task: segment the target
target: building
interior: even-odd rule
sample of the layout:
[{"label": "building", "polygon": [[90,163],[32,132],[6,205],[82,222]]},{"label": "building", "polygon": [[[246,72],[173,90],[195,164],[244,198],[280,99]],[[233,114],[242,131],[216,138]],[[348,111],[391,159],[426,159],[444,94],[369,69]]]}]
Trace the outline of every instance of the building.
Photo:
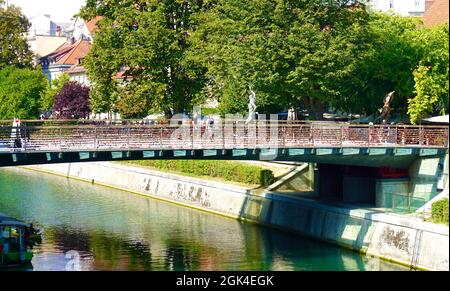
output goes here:
[{"label": "building", "polygon": [[97,22],[102,18],[100,17],[96,17],[91,20],[87,21],[84,20],[80,18],[76,18],[74,22],[68,27],[65,29],[65,33],[67,34],[69,38],[76,38],[74,39],[79,40],[81,39],[86,40],[93,41],[94,35],[97,29],[97,25],[96,27]]},{"label": "building", "polygon": [[44,56],[39,59],[39,63],[42,67],[44,74],[46,75],[50,82],[56,78],[61,74],[67,71],[73,67],[78,66],[82,64],[83,59],[89,51],[91,47],[91,42],[87,40],[79,40],[75,42],[73,40],[65,43],[58,48],[54,51]]},{"label": "building", "polygon": [[47,14],[39,14],[30,19],[31,26],[28,33],[29,36],[41,35],[50,36],[65,36],[64,31],[72,24],[68,23],[57,23],[51,20],[51,15]]},{"label": "building", "polygon": [[82,58],[78,60],[78,63],[69,68],[66,73],[70,75],[70,81],[74,81],[89,87],[90,83],[86,74],[86,70],[84,67],[82,63],[83,59]]},{"label": "building", "polygon": [[69,40],[38,60],[48,78],[51,81],[64,72],[68,73],[71,81],[76,81],[89,87],[89,83],[83,63],[84,58],[90,50],[94,35],[97,28],[96,23],[102,18],[98,17],[86,22],[78,17],[73,23],[65,29],[63,34]]},{"label": "building", "polygon": [[29,46],[35,57],[34,62],[37,63],[40,58],[52,52],[58,48],[62,45],[67,41],[67,37],[63,31],[71,24],[69,23],[57,23],[51,20],[51,16],[48,14],[40,14],[30,19],[31,26],[28,32],[27,37],[27,41]]},{"label": "building", "polygon": [[368,8],[373,11],[392,12],[396,13],[403,16],[423,16],[425,11],[425,0],[368,0],[367,3]]},{"label": "building", "polygon": [[425,26],[429,27],[445,23],[449,24],[449,0],[427,0],[426,2],[425,9],[424,22]]},{"label": "building", "polygon": [[[97,23],[102,17],[97,17],[88,21],[81,20],[80,18],[77,18],[72,26],[66,31],[73,39],[82,40],[93,41],[95,33],[97,30]],[[74,64],[67,72],[69,75],[71,81],[75,81],[87,86],[91,85],[87,77],[86,70],[83,65],[83,58],[80,58],[77,64]]]},{"label": "building", "polygon": [[36,35],[31,37],[28,37],[27,41],[31,51],[33,52],[35,58],[34,60],[36,64],[40,58],[52,52],[58,48],[66,42],[66,37],[54,36]]}]

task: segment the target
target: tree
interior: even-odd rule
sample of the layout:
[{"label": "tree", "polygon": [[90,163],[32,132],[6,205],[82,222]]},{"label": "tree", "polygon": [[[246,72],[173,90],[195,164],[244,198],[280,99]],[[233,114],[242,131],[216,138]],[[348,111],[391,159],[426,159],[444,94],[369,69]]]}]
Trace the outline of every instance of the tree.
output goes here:
[{"label": "tree", "polygon": [[41,102],[40,100],[41,109],[45,110],[49,110],[53,106],[55,97],[61,90],[64,86],[65,84],[69,82],[70,77],[67,73],[63,73],[49,83],[46,89],[41,95]]},{"label": "tree", "polygon": [[3,8],[4,1],[0,0],[0,69],[10,65],[18,67],[30,67],[32,59],[32,54],[29,48],[26,40],[24,36],[28,31],[30,24],[26,17],[24,16],[19,8],[13,5]]},{"label": "tree", "polygon": [[89,103],[89,88],[76,82],[70,81],[64,85],[61,91],[56,95],[53,107],[57,118],[64,119],[72,119],[87,118],[90,112]]},{"label": "tree", "polygon": [[412,39],[413,44],[419,56],[419,62],[413,73],[414,79],[414,89],[415,97],[408,99],[408,113],[412,123],[416,123],[430,114],[444,114],[448,112],[449,74],[449,29],[448,24],[443,25],[431,28],[420,28]]},{"label": "tree", "polygon": [[[185,59],[185,53],[188,47],[187,39],[191,33],[191,26],[190,15],[200,10],[204,1],[155,0],[151,1],[138,0],[132,1],[102,1],[88,0],[81,12],[82,17],[89,19],[98,16],[104,17],[97,23],[100,29],[96,34],[96,39],[90,52],[86,58],[85,63],[92,85],[91,98],[94,112],[100,112],[106,110],[117,110],[125,117],[142,117],[154,112],[167,111],[172,107],[177,113],[190,106],[197,99],[205,81],[202,77],[203,73],[203,68],[192,62]],[[124,74],[119,83],[112,79],[120,72]]]},{"label": "tree", "polygon": [[364,61],[359,64],[356,74],[350,78],[345,86],[350,89],[347,107],[356,112],[371,114],[377,111],[383,104],[383,100],[387,93],[395,90],[395,97],[392,106],[398,112],[406,112],[407,98],[413,95],[413,89],[414,81],[412,73],[418,62],[418,56],[412,44],[412,37],[416,32],[420,21],[412,17],[404,17],[397,15],[391,15],[383,13],[371,13],[368,25],[368,34],[370,41],[370,45]]},{"label": "tree", "polygon": [[427,115],[427,113],[447,111],[448,95],[448,25],[432,28],[424,28],[420,19],[382,13],[374,13],[370,15],[369,32],[371,45],[365,61],[360,64],[358,73],[348,80],[348,84],[342,84],[350,89],[349,107],[358,112],[372,113],[382,106],[384,96],[391,91],[395,91],[395,97],[392,106],[397,113],[409,113],[411,121],[414,123]]},{"label": "tree", "polygon": [[11,119],[15,118],[26,119],[36,119],[39,115],[40,100],[39,97],[46,87],[48,82],[44,74],[40,71],[25,68],[21,69],[10,66],[0,70],[0,119]]},{"label": "tree", "polygon": [[229,111],[244,111],[251,86],[257,94],[258,107],[270,111],[278,107],[297,106],[303,103],[307,106],[312,118],[321,119],[323,114],[325,104],[341,107],[349,90],[343,85],[356,73],[359,64],[366,56],[368,39],[366,28],[368,15],[362,5],[354,3],[350,6],[349,1],[331,1],[323,2],[310,0],[296,1],[275,0],[229,1],[222,0],[213,8],[197,16],[197,26],[193,40],[196,50],[205,52],[201,59],[208,70],[208,76],[211,83],[210,88],[221,101],[222,105],[227,105]]}]

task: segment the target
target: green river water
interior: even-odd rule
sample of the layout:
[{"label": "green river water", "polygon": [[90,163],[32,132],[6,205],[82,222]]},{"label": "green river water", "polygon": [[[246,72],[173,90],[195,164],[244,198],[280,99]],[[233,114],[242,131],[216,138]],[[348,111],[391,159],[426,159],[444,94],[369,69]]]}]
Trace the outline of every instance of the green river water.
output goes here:
[{"label": "green river water", "polygon": [[22,268],[27,270],[241,270],[407,270],[401,266],[373,259],[338,247],[269,228],[241,222],[220,216],[174,205],[122,191],[56,176],[15,168],[0,169],[0,212],[32,224],[43,233],[43,242],[33,248],[34,255],[31,266]]}]

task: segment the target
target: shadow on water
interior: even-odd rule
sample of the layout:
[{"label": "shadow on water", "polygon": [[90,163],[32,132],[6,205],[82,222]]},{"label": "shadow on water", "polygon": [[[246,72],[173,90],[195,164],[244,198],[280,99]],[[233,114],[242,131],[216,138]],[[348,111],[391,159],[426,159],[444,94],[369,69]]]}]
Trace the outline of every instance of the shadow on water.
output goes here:
[{"label": "shadow on water", "polygon": [[[365,257],[350,251],[279,231],[181,207],[120,191],[54,176],[17,169],[1,169],[0,174],[0,211],[14,217],[32,223],[43,231],[44,236],[42,244],[36,248],[32,263],[34,270],[365,270],[367,263]],[[388,265],[385,269],[398,269],[395,265]]]}]

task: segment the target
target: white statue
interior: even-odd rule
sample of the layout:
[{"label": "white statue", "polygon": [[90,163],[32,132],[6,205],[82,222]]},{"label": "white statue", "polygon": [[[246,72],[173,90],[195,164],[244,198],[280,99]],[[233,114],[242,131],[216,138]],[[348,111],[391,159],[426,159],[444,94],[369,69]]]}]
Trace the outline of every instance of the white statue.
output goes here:
[{"label": "white statue", "polygon": [[248,106],[249,112],[248,117],[246,121],[246,123],[249,123],[255,120],[255,113],[257,108],[256,103],[256,94],[250,86],[249,87],[250,93],[251,93],[249,97],[249,102]]}]

